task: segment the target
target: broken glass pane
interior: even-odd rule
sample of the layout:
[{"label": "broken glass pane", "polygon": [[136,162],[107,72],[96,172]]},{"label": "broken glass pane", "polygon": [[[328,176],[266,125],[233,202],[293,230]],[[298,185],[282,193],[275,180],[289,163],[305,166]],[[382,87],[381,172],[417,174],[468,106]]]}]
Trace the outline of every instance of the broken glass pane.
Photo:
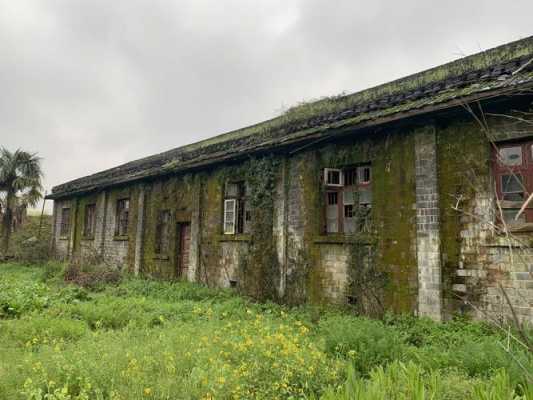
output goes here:
[{"label": "broken glass pane", "polygon": [[524,194],[523,179],[521,175],[517,174],[510,175],[501,175],[501,183],[503,198],[503,200],[514,201],[520,201],[524,200]]},{"label": "broken glass pane", "polygon": [[499,153],[500,161],[502,165],[511,166],[517,166],[522,165],[522,150],[521,146],[517,146],[513,147],[500,148]]},{"label": "broken glass pane", "polygon": [[502,210],[503,218],[504,220],[507,225],[512,225],[523,224],[526,222],[525,215],[523,212],[515,221],[515,218],[519,211],[518,209],[504,209]]}]

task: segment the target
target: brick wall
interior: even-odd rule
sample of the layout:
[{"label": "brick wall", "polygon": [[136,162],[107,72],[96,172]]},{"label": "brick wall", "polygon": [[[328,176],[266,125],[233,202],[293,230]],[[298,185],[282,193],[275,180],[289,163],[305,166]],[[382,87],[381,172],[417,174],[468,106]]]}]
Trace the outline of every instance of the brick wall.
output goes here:
[{"label": "brick wall", "polygon": [[436,320],[442,320],[442,301],[440,251],[439,197],[437,181],[437,162],[436,133],[434,127],[428,127],[415,130],[415,157],[416,179],[416,221],[417,227],[416,236],[418,271],[418,312],[420,316],[427,316]]}]

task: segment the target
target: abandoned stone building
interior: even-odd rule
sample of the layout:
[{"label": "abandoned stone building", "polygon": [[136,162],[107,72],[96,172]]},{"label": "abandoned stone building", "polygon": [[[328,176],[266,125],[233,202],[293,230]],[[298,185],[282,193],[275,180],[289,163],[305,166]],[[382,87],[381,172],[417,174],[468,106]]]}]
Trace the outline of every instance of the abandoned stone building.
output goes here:
[{"label": "abandoned stone building", "polygon": [[457,313],[469,313],[479,318],[509,316],[509,302],[522,320],[533,321],[533,203],[526,202],[533,188],[533,36],[354,94],[325,99],[292,108],[277,118],[126,164],[54,187],[48,198],[54,200],[54,250],[61,259],[98,253],[107,263],[143,276],[194,281],[212,286],[229,287],[260,299],[271,298],[290,304],[332,302],[349,304],[371,314],[388,311],[447,319]]}]

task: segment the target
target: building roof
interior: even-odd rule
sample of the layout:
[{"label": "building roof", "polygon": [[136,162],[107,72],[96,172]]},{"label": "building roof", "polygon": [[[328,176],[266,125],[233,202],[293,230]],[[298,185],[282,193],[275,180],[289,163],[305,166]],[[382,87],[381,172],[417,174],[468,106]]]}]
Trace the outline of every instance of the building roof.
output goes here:
[{"label": "building roof", "polygon": [[291,108],[281,116],[247,127],[219,135],[212,138],[128,163],[56,186],[48,198],[55,199],[93,191],[112,186],[201,167],[253,153],[328,137],[343,128],[357,129],[397,120],[459,105],[469,101],[483,99],[507,93],[523,87],[533,85],[533,36],[513,42],[375,87],[351,94],[327,98]]}]

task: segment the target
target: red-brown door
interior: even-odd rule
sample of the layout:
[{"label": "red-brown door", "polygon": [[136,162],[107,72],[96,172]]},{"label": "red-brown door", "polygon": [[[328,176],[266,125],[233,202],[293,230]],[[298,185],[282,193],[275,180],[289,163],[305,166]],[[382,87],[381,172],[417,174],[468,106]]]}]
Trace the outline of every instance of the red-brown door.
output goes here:
[{"label": "red-brown door", "polygon": [[178,265],[178,276],[186,279],[189,266],[190,258],[190,223],[179,223],[178,226]]}]

